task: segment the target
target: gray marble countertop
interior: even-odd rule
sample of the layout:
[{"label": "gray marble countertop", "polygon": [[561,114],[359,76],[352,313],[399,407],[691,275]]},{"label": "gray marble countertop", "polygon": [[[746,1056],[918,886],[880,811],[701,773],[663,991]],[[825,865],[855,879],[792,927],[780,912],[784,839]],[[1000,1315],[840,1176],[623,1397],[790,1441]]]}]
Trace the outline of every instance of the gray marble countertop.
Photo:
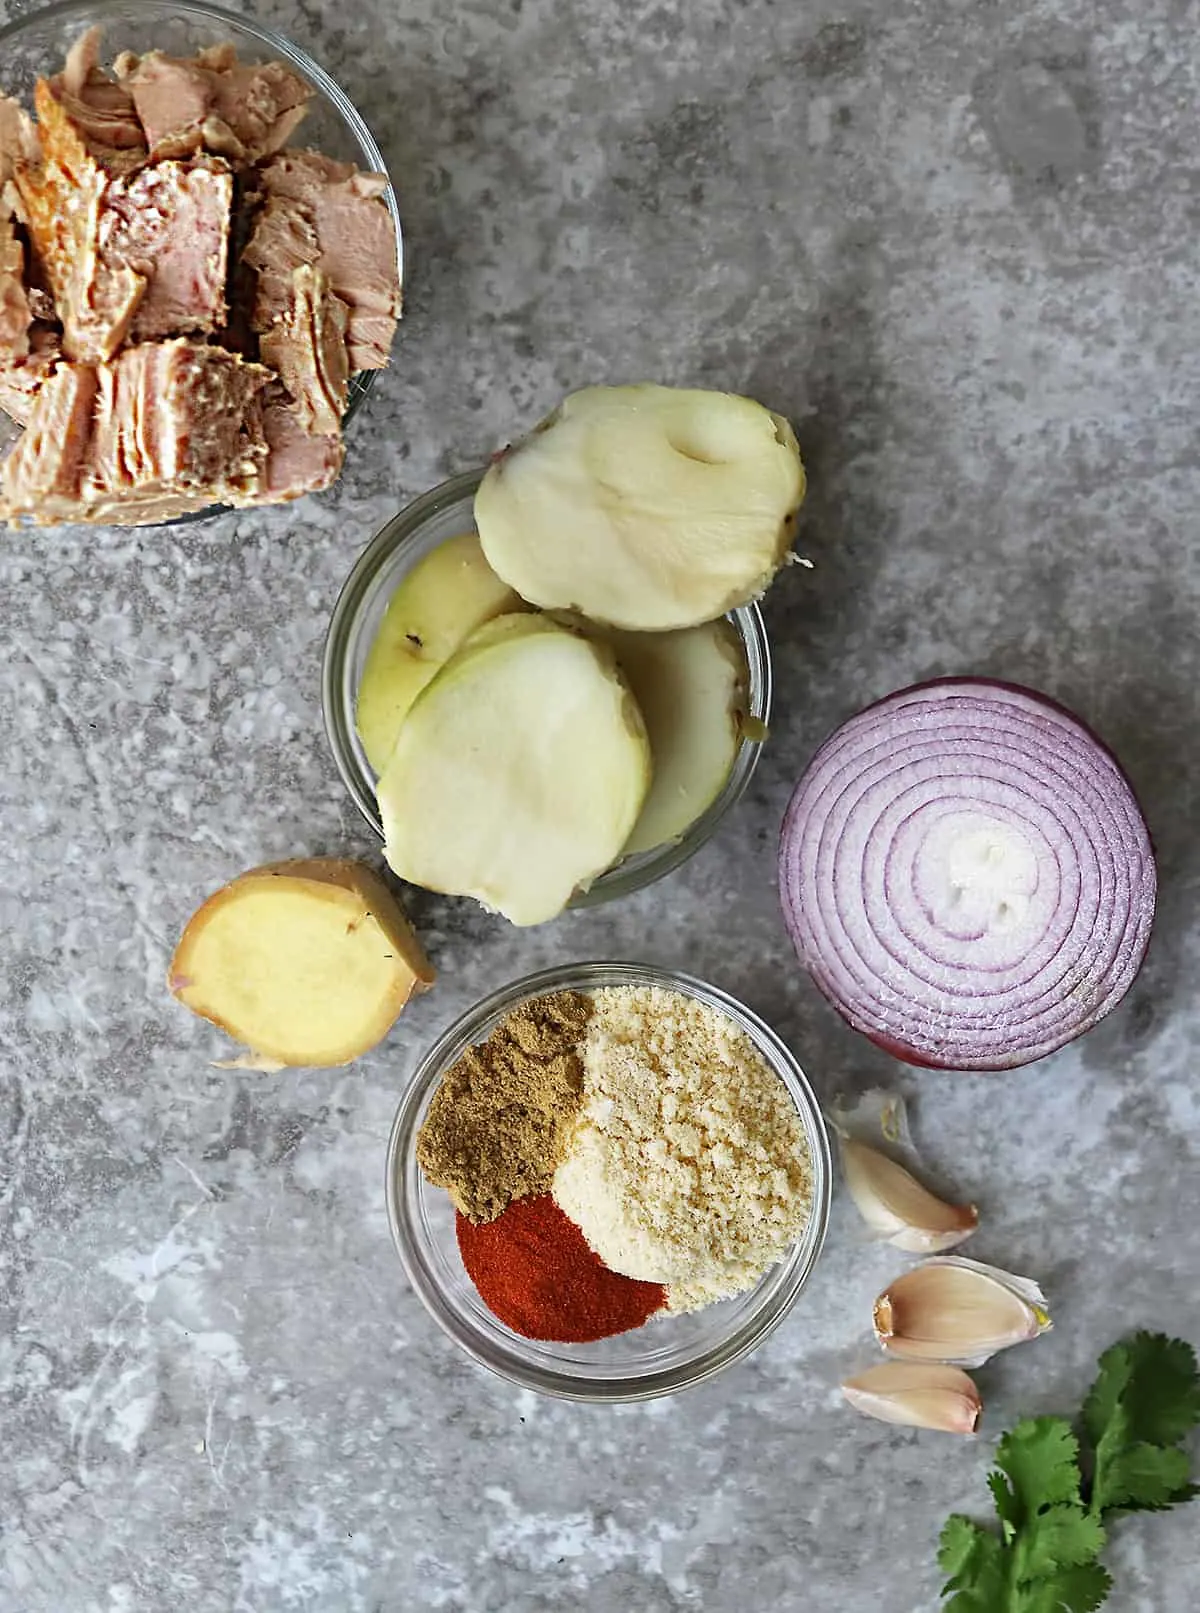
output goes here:
[{"label": "gray marble countertop", "polygon": [[[0,1608],[5,1613],[545,1613],[566,1607],[600,1613],[934,1613],[936,1532],[950,1509],[982,1505],[990,1438],[1020,1413],[1074,1409],[1100,1349],[1137,1324],[1200,1338],[1198,792],[1200,788],[1198,106],[1195,0],[814,0],[461,0],[266,2],[260,10],[337,75],[380,136],[402,199],[411,256],[408,312],[393,363],[354,431],[348,475],[331,497],[163,532],[14,532],[0,547],[2,1177]],[[413,903],[442,979],[374,1054],[345,1072],[266,1076],[213,1069],[220,1039],[164,995],[168,950],[197,900],[246,866],[295,853],[377,853],[338,785],[319,723],[319,653],[334,595],[359,549],[396,506],[518,433],[575,384],[650,377],[746,390],[794,418],[811,471],[801,542],[818,569],[788,573],[766,603],[778,674],[778,721],[751,794],[687,868],[641,896],[522,934],[451,901]],[[385,1139],[399,1093],[429,1039],[477,995],[536,965],[617,954],[681,965],[740,995],[786,1034],[820,1090],[892,1081],[909,1094],[927,1155],[986,1215],[972,1253],[1039,1276],[1054,1301],[1056,1331],[984,1369],[987,1439],[959,1442],[884,1428],[844,1411],[835,1385],[868,1355],[869,1302],[897,1259],[860,1243],[846,1203],[836,1204],[827,1252],[794,1315],[754,1358],[679,1400],[603,1411],[539,1400],[479,1371],[441,1337],[409,1291],[388,1239],[381,1185]],[[845,1031],[795,967],[772,888],[775,836],[790,786],[823,733],[872,696],[955,669],[1032,681],[1076,708],[1117,748],[1144,799],[1161,858],[1162,906],[1148,967],[1122,1009],[1075,1048],[1016,1075],[971,1079],[904,1070]],[[1200,1581],[1200,1531],[1193,1516],[1135,1518],[1115,1532],[1113,1613],[1186,1613]]]}]

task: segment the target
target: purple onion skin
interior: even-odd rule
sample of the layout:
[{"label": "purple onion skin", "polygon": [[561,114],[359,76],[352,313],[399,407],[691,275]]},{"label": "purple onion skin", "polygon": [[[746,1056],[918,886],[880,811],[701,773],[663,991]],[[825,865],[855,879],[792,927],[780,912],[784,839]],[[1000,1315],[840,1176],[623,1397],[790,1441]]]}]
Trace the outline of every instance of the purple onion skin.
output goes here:
[{"label": "purple onion skin", "polygon": [[[1014,694],[1056,712],[1079,729],[1111,763],[1140,814],[1153,868],[1156,852],[1142,804],[1122,764],[1108,744],[1068,706],[1048,695],[1015,681],[983,676],[950,674],[923,680],[889,693],[866,705],[827,735],[813,754],[809,767],[843,727],[880,707],[926,690],[949,686],[961,686],[965,689],[994,689]],[[914,1068],[971,1074],[1002,1073],[1037,1062],[1082,1036],[1120,1005],[1142,970],[1150,943],[1149,935],[1135,970],[1120,996],[1113,1000],[1096,1019],[1081,1026],[1054,1047],[1032,1057],[998,1057],[994,1063],[974,1059],[968,1067],[951,1059],[941,1060],[930,1049],[918,1049],[894,1036],[856,1024],[848,1009],[810,968],[810,978],[846,1024],[882,1051]],[[781,831],[780,892],[786,926],[799,954],[784,888],[782,850],[786,843],[795,804],[809,772],[807,767],[798,781],[784,815]],[[1151,929],[1154,900],[1152,895]]]},{"label": "purple onion skin", "polygon": [[[862,1032],[873,1045],[899,1061],[917,1068],[943,1070],[955,1069],[954,1065],[942,1064],[894,1039],[877,1034]],[[1008,1065],[981,1066],[974,1067],[970,1073],[997,1073],[1013,1067]],[[841,1011],[839,1005],[833,1004],[845,1022],[852,1029],[856,1029]]]}]

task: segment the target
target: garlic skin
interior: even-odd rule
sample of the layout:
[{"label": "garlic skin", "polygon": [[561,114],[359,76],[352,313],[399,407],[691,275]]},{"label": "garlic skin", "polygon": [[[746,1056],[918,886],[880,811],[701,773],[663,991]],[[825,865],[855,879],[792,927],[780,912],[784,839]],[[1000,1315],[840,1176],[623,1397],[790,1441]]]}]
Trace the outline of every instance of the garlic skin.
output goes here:
[{"label": "garlic skin", "polygon": [[1036,1337],[1053,1326],[1040,1288],[1031,1280],[959,1257],[947,1256],[930,1259],[900,1276],[877,1298],[873,1311],[876,1339],[889,1355],[904,1360],[980,1366],[998,1351]]},{"label": "garlic skin", "polygon": [[888,1423],[963,1435],[975,1434],[983,1405],[977,1386],[965,1372],[954,1366],[921,1362],[887,1361],[843,1382],[842,1392],[849,1404],[862,1413]]},{"label": "garlic skin", "polygon": [[897,1149],[903,1157],[912,1160],[915,1155],[908,1123],[906,1103],[902,1094],[882,1088],[872,1088],[855,1097],[837,1096],[831,1106],[829,1119],[839,1135],[852,1136],[865,1143]]},{"label": "garlic skin", "polygon": [[839,1132],[839,1150],[847,1188],[860,1214],[878,1238],[907,1252],[930,1254],[953,1248],[972,1235],[978,1226],[979,1218],[975,1205],[953,1205],[936,1197],[899,1163],[851,1135]]}]

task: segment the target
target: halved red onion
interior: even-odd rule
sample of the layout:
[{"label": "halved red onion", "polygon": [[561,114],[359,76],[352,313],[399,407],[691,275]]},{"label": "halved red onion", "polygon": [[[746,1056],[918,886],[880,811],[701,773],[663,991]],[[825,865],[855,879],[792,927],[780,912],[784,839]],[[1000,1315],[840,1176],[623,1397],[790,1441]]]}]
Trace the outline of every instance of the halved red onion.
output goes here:
[{"label": "halved red onion", "polygon": [[1112,1011],[1133,982],[1146,950],[1155,908],[1156,872],[1149,836],[1133,791],[1114,757],[1072,713],[1032,690],[987,679],[942,679],[899,691],[853,717],[820,747],[792,796],[781,834],[779,877],[784,917],[798,955],[818,986],[852,1026],[907,1062],[951,1069],[996,1070],[1024,1065],[1065,1045]]}]

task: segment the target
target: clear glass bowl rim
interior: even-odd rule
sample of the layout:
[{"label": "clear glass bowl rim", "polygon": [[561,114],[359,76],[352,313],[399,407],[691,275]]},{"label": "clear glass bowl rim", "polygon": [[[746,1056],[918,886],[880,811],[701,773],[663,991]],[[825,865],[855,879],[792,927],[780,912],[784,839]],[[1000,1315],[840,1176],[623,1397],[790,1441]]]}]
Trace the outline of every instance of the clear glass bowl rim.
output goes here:
[{"label": "clear glass bowl rim", "polygon": [[[476,1362],[505,1379],[539,1393],[578,1402],[613,1403],[648,1400],[693,1387],[747,1356],[775,1330],[792,1309],[816,1265],[827,1234],[832,1188],[832,1162],[828,1132],[819,1103],[804,1070],[778,1034],[740,1001],[713,985],[684,972],[635,962],[589,961],[545,968],[517,979],[481,999],[454,1021],[426,1052],[400,1099],[389,1139],[384,1188],[391,1235],[411,1286],[428,1312],[447,1335]],[[611,985],[658,986],[692,995],[724,1012],[748,1032],[786,1086],[804,1124],[811,1152],[813,1201],[808,1229],[782,1268],[782,1278],[734,1332],[690,1361],[644,1375],[589,1380],[586,1375],[552,1371],[529,1360],[520,1338],[503,1348],[474,1330],[447,1302],[415,1235],[407,1206],[407,1181],[416,1179],[415,1142],[422,1102],[446,1068],[492,1024],[526,999],[557,990],[589,990]]]},{"label": "clear glass bowl rim", "polygon": [[[365,822],[381,841],[384,836],[371,783],[359,765],[354,749],[352,701],[346,699],[345,672],[359,614],[377,575],[390,556],[427,523],[448,508],[474,494],[487,469],[479,467],[452,476],[409,503],[386,522],[360,554],[337,597],[327,633],[322,668],[322,709],[327,738],[340,778]],[[743,737],[724,789],[678,840],[634,856],[600,875],[587,890],[572,898],[571,909],[587,907],[637,892],[680,867],[709,839],[746,792],[761,755],[762,741]],[[751,603],[729,613],[742,638],[749,670],[750,716],[767,726],[772,708],[772,676],[769,641],[759,604]]]},{"label": "clear glass bowl rim", "polygon": [[[131,17],[143,12],[148,20],[157,14],[200,18],[228,28],[236,34],[249,35],[296,67],[336,111],[357,142],[364,169],[385,175],[389,181],[383,195],[392,222],[396,245],[399,282],[403,293],[406,263],[403,228],[395,191],[384,155],[361,114],[329,73],[295,43],[249,14],[243,14],[199,0],[185,0],[169,5],[163,0],[117,0],[109,7],[100,0],[58,0],[53,4],[14,17],[0,27],[0,92],[4,92],[3,67],[6,44],[24,34],[31,34],[39,27],[57,22],[68,24],[73,16],[90,22],[106,10]],[[351,378],[343,424],[343,430],[356,418],[380,371],[364,371]],[[165,524],[182,526],[229,512],[229,506],[215,505]]]}]

